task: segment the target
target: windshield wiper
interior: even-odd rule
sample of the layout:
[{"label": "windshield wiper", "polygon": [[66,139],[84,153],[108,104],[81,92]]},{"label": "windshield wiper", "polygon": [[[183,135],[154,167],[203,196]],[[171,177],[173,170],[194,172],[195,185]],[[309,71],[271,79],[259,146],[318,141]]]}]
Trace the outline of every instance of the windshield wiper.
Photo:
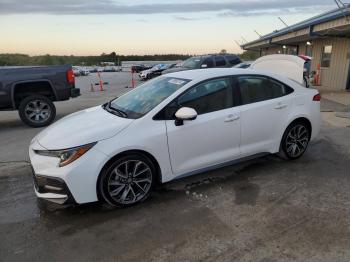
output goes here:
[{"label": "windshield wiper", "polygon": [[125,111],[115,108],[111,106],[111,101],[107,103],[107,107],[108,109],[113,111],[117,113],[118,113],[119,116],[126,118],[128,117],[127,113]]}]

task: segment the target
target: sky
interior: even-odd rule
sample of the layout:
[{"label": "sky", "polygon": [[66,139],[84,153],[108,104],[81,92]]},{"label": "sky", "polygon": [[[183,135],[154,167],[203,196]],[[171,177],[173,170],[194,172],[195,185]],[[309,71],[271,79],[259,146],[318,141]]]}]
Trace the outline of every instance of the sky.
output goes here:
[{"label": "sky", "polygon": [[333,0],[228,0],[101,0],[0,0],[0,53],[22,53],[32,55],[50,54],[63,55],[97,55],[114,52],[125,55],[162,54],[176,53],[181,54],[197,54],[214,53],[224,49],[232,53],[238,53],[242,52],[236,41],[242,43],[243,39],[250,41],[259,38],[254,29],[261,34],[266,34],[284,27],[279,16],[288,24],[292,24],[337,7]]}]

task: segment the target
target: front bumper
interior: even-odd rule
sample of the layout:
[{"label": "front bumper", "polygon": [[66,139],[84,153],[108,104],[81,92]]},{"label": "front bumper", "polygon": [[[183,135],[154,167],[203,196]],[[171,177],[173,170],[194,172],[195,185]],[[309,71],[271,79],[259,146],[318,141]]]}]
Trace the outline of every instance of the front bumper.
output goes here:
[{"label": "front bumper", "polygon": [[61,204],[75,203],[80,204],[98,201],[96,186],[100,172],[108,159],[106,155],[97,150],[92,148],[86,153],[78,159],[68,165],[63,167],[59,167],[59,160],[58,158],[39,155],[34,152],[34,150],[46,150],[35,140],[30,144],[29,153],[30,160],[33,170],[35,188],[35,192],[38,197]]},{"label": "front bumper", "polygon": [[66,184],[62,179],[54,177],[40,176],[36,175],[33,168],[32,169],[35,193],[37,197],[43,199],[59,204],[75,204],[76,202],[74,198],[68,188]]}]

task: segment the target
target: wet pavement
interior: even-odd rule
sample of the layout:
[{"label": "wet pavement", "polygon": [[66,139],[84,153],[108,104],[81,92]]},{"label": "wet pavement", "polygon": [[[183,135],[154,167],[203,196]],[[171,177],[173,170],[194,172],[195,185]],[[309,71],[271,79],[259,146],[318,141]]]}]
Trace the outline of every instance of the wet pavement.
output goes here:
[{"label": "wet pavement", "polygon": [[[22,125],[15,112],[0,114],[0,261],[266,261],[350,261],[350,128],[331,125],[325,121],[321,133],[301,159],[294,161],[284,161],[275,156],[268,156],[170,183],[158,188],[145,203],[129,208],[112,208],[100,203],[64,207],[38,200],[34,195],[31,170],[27,160],[28,141],[41,129],[32,129]],[[99,104],[126,91],[124,86],[128,81],[128,75],[116,74],[120,82],[104,92],[89,92],[89,78],[82,78],[80,83],[85,89],[80,98],[57,104],[60,117],[80,109]],[[323,111],[346,112],[350,109],[326,100],[323,104]]]},{"label": "wet pavement", "polygon": [[[0,231],[1,238],[0,253],[0,261],[201,261],[348,261],[350,257],[350,161],[348,152],[336,144],[340,141],[333,141],[329,128],[325,127],[318,140],[313,143],[305,155],[297,161],[284,161],[275,156],[268,156],[233,166],[168,184],[160,188],[143,204],[129,208],[111,208],[103,204],[96,203],[73,207],[62,207],[37,200],[33,192],[30,168],[27,163],[9,163],[0,165]],[[348,130],[344,129],[344,135],[348,137]]]}]

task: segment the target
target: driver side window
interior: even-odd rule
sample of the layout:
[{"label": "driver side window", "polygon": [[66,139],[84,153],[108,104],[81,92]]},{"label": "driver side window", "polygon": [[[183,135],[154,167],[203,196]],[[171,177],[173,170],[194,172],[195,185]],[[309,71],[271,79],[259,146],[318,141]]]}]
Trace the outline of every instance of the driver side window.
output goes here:
[{"label": "driver side window", "polygon": [[213,58],[211,57],[207,57],[202,63],[202,65],[206,65],[206,68],[210,68],[214,67],[214,65]]},{"label": "driver side window", "polygon": [[154,120],[171,120],[175,119],[175,115],[176,111],[182,107],[189,107],[195,109],[198,115],[204,114],[225,109],[233,107],[235,103],[233,97],[233,89],[231,85],[231,80],[228,78],[220,78],[206,81],[195,86],[186,91],[168,105],[154,117]]},{"label": "driver side window", "polygon": [[185,107],[189,107],[195,109],[199,115],[221,110],[228,108],[233,107],[233,91],[229,79],[225,78],[216,79],[210,80],[193,87],[177,98],[178,108]]}]

